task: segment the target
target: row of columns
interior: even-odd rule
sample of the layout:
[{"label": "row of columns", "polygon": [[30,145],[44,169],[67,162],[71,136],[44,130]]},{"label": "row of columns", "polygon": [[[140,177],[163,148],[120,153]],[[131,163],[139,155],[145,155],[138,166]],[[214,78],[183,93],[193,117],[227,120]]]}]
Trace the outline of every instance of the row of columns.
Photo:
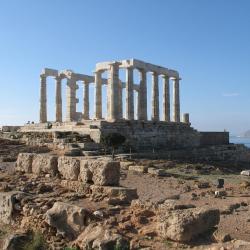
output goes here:
[{"label": "row of columns", "polygon": [[[119,78],[119,62],[111,63],[108,75],[108,86],[107,90],[108,94],[107,103],[108,120],[116,120],[122,118],[122,84]],[[140,83],[139,83],[137,111],[138,115],[138,120],[147,120],[147,88],[146,71],[143,69],[138,69]],[[76,90],[79,88],[73,76],[72,78],[67,79],[67,102],[66,121],[76,121],[76,105],[79,101],[76,97]],[[133,73],[134,67],[128,67],[126,70],[126,111],[125,118],[128,120],[134,120],[134,86]],[[102,119],[102,74],[105,70],[99,70],[94,73],[95,89],[95,119]],[[152,121],[159,121],[160,117],[159,112],[159,81],[158,83],[159,76],[156,72],[152,72]],[[169,122],[170,120],[170,105],[169,76],[163,74],[163,120]],[[40,77],[40,122],[47,122],[46,76],[42,75]],[[180,122],[180,108],[179,85],[179,79],[175,77],[173,88],[173,122]],[[61,77],[55,77],[56,83],[56,122],[62,122],[62,104]],[[89,82],[85,81],[84,86],[83,110],[82,117],[84,119],[89,119]]]},{"label": "row of columns", "polygon": [[[119,80],[119,62],[111,63],[108,73],[108,87],[107,91],[108,93],[107,106],[108,116],[108,120],[116,120],[122,118],[122,89],[121,84]],[[147,120],[147,90],[146,71],[143,69],[139,69],[139,79],[140,79],[138,95],[138,120]],[[126,70],[126,111],[125,118],[128,120],[134,120],[134,102],[133,91],[134,93],[133,67],[127,67]],[[152,72],[152,120],[159,121],[160,117],[159,112],[159,76],[156,72]],[[105,70],[95,71],[95,86],[96,90],[95,101],[95,119],[102,119],[102,94],[101,89],[102,83],[101,84],[102,78],[101,76],[104,71]],[[163,74],[163,120],[169,122],[170,120],[170,105],[169,76]],[[175,77],[173,88],[173,122],[180,122],[180,108],[179,85],[179,79]]]},{"label": "row of columns", "polygon": [[[76,111],[76,105],[79,101],[76,97],[76,90],[79,88],[74,78],[69,78],[71,79],[67,79],[66,92],[66,121],[75,121],[77,112]],[[47,89],[46,76],[42,75],[40,77],[40,122],[43,123],[47,122]],[[56,103],[55,107],[56,117],[56,122],[62,122],[62,92],[61,83],[62,79],[59,75],[58,77],[55,77],[56,85],[56,92],[55,97]],[[83,113],[82,115],[83,119],[89,119],[89,82],[84,82],[84,96],[83,109]]]}]

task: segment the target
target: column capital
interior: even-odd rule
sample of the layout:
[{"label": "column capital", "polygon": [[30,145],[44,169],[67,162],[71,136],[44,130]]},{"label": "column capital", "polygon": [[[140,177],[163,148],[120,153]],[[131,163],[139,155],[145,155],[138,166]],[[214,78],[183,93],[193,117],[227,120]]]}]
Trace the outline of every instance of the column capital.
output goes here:
[{"label": "column capital", "polygon": [[170,78],[171,77],[165,74],[164,74],[161,76],[165,79],[169,80]]},{"label": "column capital", "polygon": [[130,65],[125,68],[125,69],[132,70],[136,68],[132,65]]},{"label": "column capital", "polygon": [[111,68],[115,68],[119,69],[119,65],[123,64],[119,62],[112,62],[108,64],[109,66],[109,70],[113,69]]},{"label": "column capital", "polygon": [[171,78],[173,81],[177,81],[178,80],[179,81],[183,79],[179,77],[171,77]]},{"label": "column capital", "polygon": [[59,74],[58,76],[53,77],[56,79],[54,80],[61,81],[62,79],[62,78]]},{"label": "column capital", "polygon": [[43,80],[47,78],[48,77],[44,74],[40,74],[40,79]]},{"label": "column capital", "polygon": [[107,70],[103,69],[97,69],[99,70],[95,70],[94,69],[93,74],[99,74],[97,73],[101,74]]},{"label": "column capital", "polygon": [[89,85],[90,83],[90,81],[86,80],[84,80],[83,83],[85,85]]},{"label": "column capital", "polygon": [[159,76],[159,73],[154,71],[151,72],[152,76]]}]

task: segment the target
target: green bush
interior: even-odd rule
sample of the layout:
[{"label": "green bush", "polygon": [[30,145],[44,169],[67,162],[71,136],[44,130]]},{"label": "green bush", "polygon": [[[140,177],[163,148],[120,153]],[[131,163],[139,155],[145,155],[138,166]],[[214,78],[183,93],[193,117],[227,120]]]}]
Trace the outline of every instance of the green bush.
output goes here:
[{"label": "green bush", "polygon": [[126,138],[122,135],[118,133],[112,133],[105,135],[101,137],[101,144],[104,146],[105,150],[110,147],[112,148],[112,157],[114,160],[115,154],[115,148],[116,148],[123,144],[126,140]]},{"label": "green bush", "polygon": [[34,233],[33,232],[31,241],[26,244],[25,245],[23,249],[24,250],[47,250],[48,248],[47,244],[42,235],[43,234],[38,233]]}]

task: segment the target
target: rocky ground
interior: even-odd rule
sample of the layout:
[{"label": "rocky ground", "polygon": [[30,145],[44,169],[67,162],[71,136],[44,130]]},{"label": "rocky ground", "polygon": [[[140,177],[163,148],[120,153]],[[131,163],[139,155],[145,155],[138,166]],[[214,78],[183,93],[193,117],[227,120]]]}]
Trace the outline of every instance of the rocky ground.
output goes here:
[{"label": "rocky ground", "polygon": [[[9,206],[9,214],[7,209],[0,209],[0,249],[118,249],[240,249],[250,249],[250,184],[250,177],[240,175],[240,169],[222,164],[185,163],[176,161],[127,159],[120,159],[120,187],[135,188],[138,195],[137,199],[127,202],[116,201],[103,197],[103,190],[99,188],[94,189],[89,185],[79,185],[77,191],[72,185],[73,181],[62,181],[63,177],[59,175],[26,173],[16,170],[15,163],[19,152],[59,154],[42,147],[29,147],[19,141],[0,139],[0,204],[2,208]],[[218,188],[218,179],[224,179],[224,187]],[[13,207],[6,203],[13,202]]]}]

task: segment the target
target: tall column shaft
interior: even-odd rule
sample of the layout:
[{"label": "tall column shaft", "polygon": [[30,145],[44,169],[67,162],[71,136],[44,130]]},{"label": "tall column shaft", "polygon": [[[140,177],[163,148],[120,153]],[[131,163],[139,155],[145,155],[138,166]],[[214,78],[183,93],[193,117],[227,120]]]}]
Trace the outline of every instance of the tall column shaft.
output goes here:
[{"label": "tall column shaft", "polygon": [[56,77],[56,122],[62,122],[62,101],[61,84],[61,79],[60,77]]},{"label": "tall column shaft", "polygon": [[119,119],[119,98],[118,93],[119,75],[119,63],[115,62],[115,63],[110,64],[109,77],[109,95],[108,100],[109,98],[109,114],[108,116],[109,120],[115,120]]},{"label": "tall column shaft", "polygon": [[134,82],[133,81],[133,69],[134,68],[130,67],[126,69],[126,119],[129,120],[134,120],[134,103],[133,86]]},{"label": "tall column shaft", "polygon": [[46,97],[47,93],[46,80],[46,76],[41,75],[40,78],[40,123],[44,123],[47,122],[47,95]]},{"label": "tall column shaft", "polygon": [[123,118],[123,108],[122,103],[123,105],[122,98],[122,92],[123,90],[122,83],[119,79],[118,90],[118,110],[119,108],[118,113],[119,114],[118,118],[121,119]]},{"label": "tall column shaft", "polygon": [[100,71],[96,71],[95,74],[95,118],[98,119],[102,119],[102,72]]},{"label": "tall column shaft", "polygon": [[143,69],[139,69],[140,88],[140,89],[138,93],[138,103],[139,107],[138,112],[138,119],[141,120],[147,120],[147,88],[146,75],[146,71]]},{"label": "tall column shaft", "polygon": [[166,75],[164,75],[163,78],[163,121],[169,122],[170,120],[170,100],[169,83],[169,77]]},{"label": "tall column shaft", "polygon": [[152,120],[157,121],[159,121],[159,95],[158,78],[158,74],[154,72],[152,74]]},{"label": "tall column shaft", "polygon": [[66,121],[70,122],[71,121],[75,121],[76,119],[76,103],[78,102],[76,98],[76,90],[78,87],[75,80],[73,79],[68,79],[67,84],[67,88],[66,107]]},{"label": "tall column shaft", "polygon": [[176,77],[173,81],[174,84],[173,89],[173,118],[174,122],[180,122],[180,103],[179,86],[179,79],[177,78]]},{"label": "tall column shaft", "polygon": [[83,119],[87,119],[85,120],[89,119],[89,84],[88,82],[84,82],[84,93],[83,108]]}]

